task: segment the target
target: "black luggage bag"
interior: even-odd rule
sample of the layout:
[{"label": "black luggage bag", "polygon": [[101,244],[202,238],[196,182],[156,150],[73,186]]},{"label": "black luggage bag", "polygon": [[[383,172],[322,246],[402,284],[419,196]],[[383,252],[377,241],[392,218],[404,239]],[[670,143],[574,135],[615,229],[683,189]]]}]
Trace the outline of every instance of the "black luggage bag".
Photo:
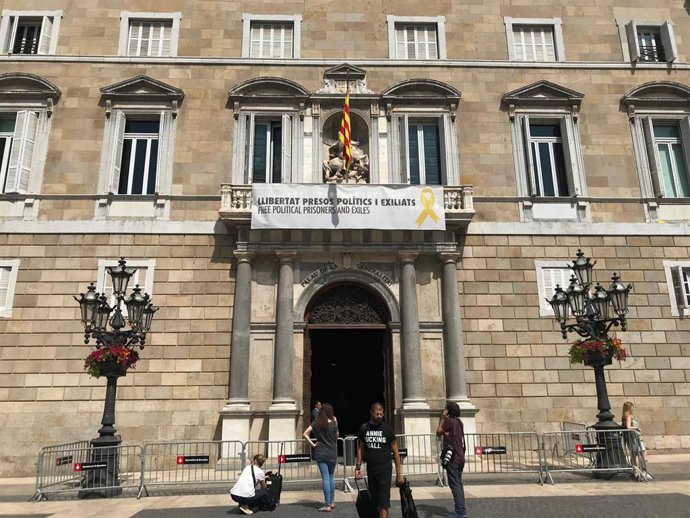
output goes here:
[{"label": "black luggage bag", "polygon": [[406,478],[404,482],[399,488],[400,492],[400,498],[403,518],[419,518],[415,503],[413,498],[409,483]]},{"label": "black luggage bag", "polygon": [[355,482],[357,487],[358,493],[356,501],[356,508],[359,518],[378,518],[379,514],[371,498],[368,488],[360,489],[358,482],[355,478]]},{"label": "black luggage bag", "polygon": [[271,473],[266,475],[265,480],[267,487],[268,493],[265,498],[263,504],[260,506],[261,510],[268,511],[274,511],[279,503],[282,490],[283,480],[283,476],[279,473],[275,474]]}]

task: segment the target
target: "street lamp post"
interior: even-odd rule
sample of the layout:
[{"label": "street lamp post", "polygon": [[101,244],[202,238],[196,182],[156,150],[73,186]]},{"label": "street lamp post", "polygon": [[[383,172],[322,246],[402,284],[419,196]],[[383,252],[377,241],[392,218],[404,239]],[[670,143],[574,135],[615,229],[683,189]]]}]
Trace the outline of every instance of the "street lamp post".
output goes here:
[{"label": "street lamp post", "polygon": [[[150,329],[154,313],[159,309],[152,304],[150,295],[143,293],[137,284],[133,289],[129,297],[125,297],[130,279],[137,269],[127,269],[125,259],[121,258],[118,262],[118,266],[106,268],[112,282],[115,304],[111,307],[105,294],[98,294],[93,283],[87,288],[87,292],[80,294],[80,298],[74,297],[80,305],[81,319],[84,326],[84,343],[88,344],[93,338],[96,349],[107,348],[116,344],[132,351],[137,346],[143,351],[145,344],[146,334]],[[82,468],[86,471],[82,484],[83,489],[79,493],[80,498],[99,496],[114,496],[121,493],[119,486],[119,457],[118,448],[122,439],[116,435],[115,422],[115,405],[118,378],[126,375],[127,367],[115,362],[107,361],[100,364],[100,374],[107,378],[106,394],[99,436],[91,441],[91,460],[86,467],[94,469]],[[126,316],[123,310],[123,303],[126,309]],[[125,329],[128,321],[130,329]]]},{"label": "street lamp post", "polygon": [[[553,297],[547,300],[553,309],[555,319],[559,322],[563,338],[567,339],[568,333],[573,332],[586,339],[609,340],[608,333],[613,326],[620,326],[622,331],[627,331],[628,295],[632,288],[631,283],[626,287],[620,282],[620,278],[615,272],[612,277],[612,282],[608,290],[598,283],[592,288],[592,271],[596,261],[592,264],[589,258],[585,258],[582,251],[578,250],[576,259],[568,266],[573,272],[569,285],[565,291],[557,284]],[[621,427],[614,421],[608,396],[604,371],[604,366],[611,363],[611,357],[590,359],[589,364],[594,370],[598,411],[598,421],[592,428],[604,432],[615,432]],[[597,467],[614,467],[624,458],[618,432],[597,434],[599,443],[603,442],[606,450],[598,455]],[[571,312],[575,322],[569,324]]]}]

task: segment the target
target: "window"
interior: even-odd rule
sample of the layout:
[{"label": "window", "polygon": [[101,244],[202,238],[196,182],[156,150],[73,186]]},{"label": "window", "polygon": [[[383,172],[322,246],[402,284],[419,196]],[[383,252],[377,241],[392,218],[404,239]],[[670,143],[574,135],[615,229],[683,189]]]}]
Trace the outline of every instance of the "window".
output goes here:
[{"label": "window", "polygon": [[[126,296],[128,298],[133,288],[137,285],[141,288],[142,294],[146,293],[153,297],[153,285],[155,260],[128,260],[126,266],[128,270],[136,269],[128,284]],[[115,305],[116,301],[113,291],[112,280],[106,269],[107,267],[118,267],[118,261],[114,260],[99,259],[96,292],[105,294],[111,306]],[[127,316],[126,306],[123,303],[122,307],[123,315]]]},{"label": "window", "polygon": [[[106,118],[99,184],[99,194],[109,193],[110,198],[101,198],[96,217],[114,216],[121,217],[143,216],[165,217],[170,207],[166,197],[171,192],[175,126],[178,107],[184,96],[181,90],[144,76],[139,76],[101,89],[103,101],[106,107]],[[153,197],[154,201],[142,199],[141,195]],[[132,202],[139,204],[136,208]]]},{"label": "window", "polygon": [[690,314],[690,262],[686,261],[673,261],[665,260],[663,263],[671,305],[671,315],[677,317],[683,317]]},{"label": "window", "polygon": [[246,81],[235,86],[229,93],[229,105],[233,107],[236,122],[233,143],[233,159],[232,172],[233,182],[239,184],[262,183],[300,183],[303,179],[303,170],[302,150],[304,146],[304,126],[303,122],[304,104],[310,93],[306,89],[293,81],[270,77],[260,77]]},{"label": "window", "polygon": [[[417,185],[448,185],[453,186],[459,184],[459,167],[456,128],[455,127],[455,111],[460,98],[460,93],[449,85],[433,80],[409,80],[396,84],[382,92],[383,101],[388,107],[387,115],[390,119],[387,148],[391,154],[388,161],[391,166],[388,179],[389,183],[401,183]],[[425,92],[425,99],[420,99],[417,92]]]},{"label": "window", "polygon": [[4,99],[0,111],[0,197],[11,193],[26,196],[15,196],[4,200],[0,207],[0,217],[20,217],[33,218],[37,213],[37,204],[29,194],[39,192],[41,186],[51,120],[54,103],[60,96],[59,90],[49,82],[37,75],[21,73],[0,74],[0,96]]},{"label": "window", "polygon": [[437,121],[430,121],[413,121],[408,123],[407,139],[408,151],[408,173],[409,183],[413,185],[442,185],[441,156],[441,148],[439,124]]},{"label": "window", "polygon": [[675,39],[672,26],[669,21],[657,22],[631,21],[617,20],[624,51],[624,58],[634,63],[651,62],[665,63],[675,61],[677,54]]},{"label": "window", "polygon": [[18,55],[55,54],[59,27],[63,12],[59,11],[17,11],[3,10],[2,15],[2,21],[0,25],[0,42],[2,42],[2,53]]},{"label": "window", "polygon": [[631,127],[633,145],[640,184],[642,197],[647,199],[644,204],[647,221],[686,221],[690,219],[690,207],[681,202],[665,201],[682,198],[686,199],[690,198],[690,102],[690,87],[679,83],[668,81],[654,81],[635,87],[622,98],[621,102],[627,109]]},{"label": "window", "polygon": [[181,13],[139,13],[125,11],[121,12],[121,21],[119,47],[119,55],[147,57],[159,57],[176,56],[178,44]]},{"label": "window", "polygon": [[504,106],[509,110],[519,195],[533,197],[531,201],[522,201],[524,220],[553,219],[579,220],[586,217],[586,203],[575,200],[539,200],[546,198],[571,198],[586,196],[586,188],[584,170],[580,147],[577,117],[582,94],[545,81],[541,81],[504,95]]},{"label": "window", "polygon": [[8,318],[12,316],[12,308],[19,265],[19,260],[12,260],[0,259],[0,318]]},{"label": "window", "polygon": [[248,57],[260,59],[284,59],[300,57],[300,36],[301,16],[260,15],[243,14],[243,38],[242,57]]},{"label": "window", "polygon": [[572,274],[572,270],[567,266],[566,261],[547,261],[535,260],[537,285],[537,292],[539,303],[539,316],[553,316],[553,309],[548,301],[553,297],[556,286],[560,286],[564,291],[570,284],[570,278]]},{"label": "window", "polygon": [[558,61],[565,61],[564,48],[560,18],[546,19],[528,19],[504,17],[508,45],[509,59],[513,61],[543,62]]},{"label": "window", "polygon": [[390,59],[413,60],[431,60],[446,59],[445,28],[445,17],[402,17],[387,15],[389,46],[389,55]]}]

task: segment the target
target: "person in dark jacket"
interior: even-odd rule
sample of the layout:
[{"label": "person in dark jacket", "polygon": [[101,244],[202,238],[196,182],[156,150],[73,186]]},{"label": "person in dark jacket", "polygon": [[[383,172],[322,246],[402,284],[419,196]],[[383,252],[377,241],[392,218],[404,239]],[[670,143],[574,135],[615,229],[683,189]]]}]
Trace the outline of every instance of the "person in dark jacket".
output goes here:
[{"label": "person in dark jacket", "polygon": [[460,409],[458,404],[448,401],[443,411],[436,432],[437,436],[443,437],[443,444],[444,448],[450,446],[453,451],[452,459],[445,468],[447,473],[448,484],[452,494],[454,502],[454,513],[448,518],[466,518],[467,514],[462,475],[465,464],[465,452],[464,429],[462,421],[460,419]]}]

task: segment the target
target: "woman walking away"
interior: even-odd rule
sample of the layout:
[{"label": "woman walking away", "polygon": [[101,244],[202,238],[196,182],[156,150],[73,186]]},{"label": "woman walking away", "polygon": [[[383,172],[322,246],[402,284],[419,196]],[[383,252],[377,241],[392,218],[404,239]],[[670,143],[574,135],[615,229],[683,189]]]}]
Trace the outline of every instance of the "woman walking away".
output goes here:
[{"label": "woman walking away", "polygon": [[321,475],[325,501],[325,505],[317,510],[324,512],[329,512],[334,508],[335,484],[334,474],[337,461],[337,450],[338,428],[332,405],[326,403],[321,406],[321,409],[313,423],[304,431],[303,436],[314,450],[314,456]]},{"label": "woman walking away", "polygon": [[631,454],[631,464],[640,470],[638,477],[640,479],[652,480],[654,478],[647,472],[646,461],[646,447],[640,435],[640,430],[639,425],[633,414],[633,410],[634,404],[629,401],[624,403],[622,414],[622,426],[626,429],[633,430],[624,434],[625,442]]}]

